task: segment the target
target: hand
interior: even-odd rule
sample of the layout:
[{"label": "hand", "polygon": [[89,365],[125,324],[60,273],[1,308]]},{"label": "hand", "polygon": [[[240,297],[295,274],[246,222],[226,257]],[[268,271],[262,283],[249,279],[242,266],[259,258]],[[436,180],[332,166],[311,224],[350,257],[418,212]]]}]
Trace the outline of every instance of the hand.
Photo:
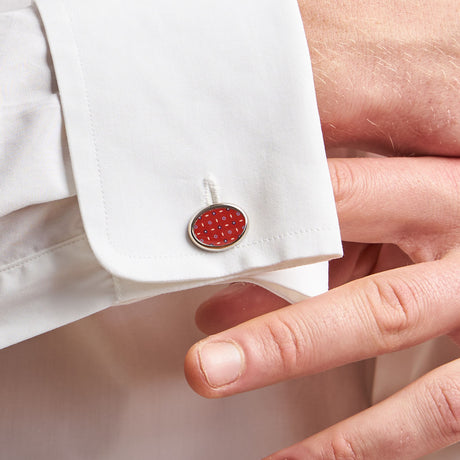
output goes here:
[{"label": "hand", "polygon": [[[217,296],[205,303],[197,314],[197,322],[207,332],[220,331],[242,321],[246,322],[207,338],[192,347],[185,360],[186,376],[193,389],[203,396],[214,398],[230,395],[412,346],[437,336],[449,334],[460,343],[460,204],[460,158],[426,158],[340,159],[328,160],[336,198],[343,239],[353,243],[351,255],[336,263],[333,274],[336,285],[351,278],[358,278],[317,297],[289,306],[273,295],[255,287],[245,287],[243,292]],[[408,459],[416,458],[460,440],[460,359],[435,370],[388,399],[308,439],[269,457],[274,460],[291,459]],[[395,269],[395,253],[400,266]]]},{"label": "hand", "polygon": [[310,51],[323,133],[327,147],[349,147],[369,151],[394,154],[431,154],[460,156],[460,58],[460,2],[456,0],[357,0],[349,1],[327,0],[298,0]]}]

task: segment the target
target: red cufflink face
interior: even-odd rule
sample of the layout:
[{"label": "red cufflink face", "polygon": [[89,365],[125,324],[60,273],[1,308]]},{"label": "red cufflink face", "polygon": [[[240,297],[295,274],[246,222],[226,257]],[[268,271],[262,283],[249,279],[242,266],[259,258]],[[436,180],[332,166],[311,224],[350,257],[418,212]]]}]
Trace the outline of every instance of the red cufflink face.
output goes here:
[{"label": "red cufflink face", "polygon": [[246,215],[241,209],[233,205],[225,204],[215,204],[202,210],[196,215],[192,219],[189,225],[189,235],[193,243],[202,249],[213,251],[218,251],[227,249],[237,243],[243,236],[247,230],[248,222]]}]

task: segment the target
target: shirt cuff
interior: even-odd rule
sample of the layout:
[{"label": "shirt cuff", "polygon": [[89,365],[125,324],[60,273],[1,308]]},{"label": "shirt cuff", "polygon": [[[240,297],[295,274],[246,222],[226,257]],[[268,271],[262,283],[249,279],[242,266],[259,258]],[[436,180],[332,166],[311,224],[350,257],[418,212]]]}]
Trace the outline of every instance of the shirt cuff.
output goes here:
[{"label": "shirt cuff", "polygon": [[[20,180],[23,194],[7,211],[24,213],[27,205],[51,207],[50,199],[68,200],[69,209],[76,208],[70,195],[76,194],[85,232],[75,235],[76,227],[82,231],[79,218],[70,234],[62,233],[56,244],[7,262],[1,271],[8,279],[1,297],[11,300],[3,316],[5,346],[112,305],[182,289],[238,280],[253,280],[292,301],[324,290],[327,286],[325,261],[341,255],[341,243],[322,139],[306,42],[296,1],[235,1],[230,2],[140,1],[133,5],[105,0],[93,4],[71,0],[36,0],[44,32],[37,19],[35,33],[50,50],[58,88],[46,81],[48,92],[59,91],[66,137],[40,149],[56,156],[56,144],[68,147],[71,163],[63,161],[51,171],[57,176],[55,194],[50,194],[48,179],[41,188],[30,178]],[[234,203],[246,211],[250,225],[245,238],[225,252],[211,253],[192,245],[186,230],[191,216],[214,200]],[[22,146],[30,142],[31,126],[42,117],[19,117]],[[61,118],[55,116],[46,128],[62,136]],[[41,320],[20,331],[20,323],[41,314]],[[73,283],[63,307],[61,286]],[[89,288],[83,297],[86,308],[76,293],[85,286]],[[13,291],[21,278],[24,289]],[[40,65],[49,65],[42,51]],[[33,37],[30,26],[24,37]],[[33,14],[32,10],[23,10],[22,15]],[[57,114],[61,107],[52,102]]]}]

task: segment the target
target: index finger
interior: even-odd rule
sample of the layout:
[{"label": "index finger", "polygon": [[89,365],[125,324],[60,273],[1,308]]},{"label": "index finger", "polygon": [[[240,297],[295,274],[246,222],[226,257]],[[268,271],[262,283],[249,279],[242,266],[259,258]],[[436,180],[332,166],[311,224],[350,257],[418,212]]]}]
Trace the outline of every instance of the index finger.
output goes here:
[{"label": "index finger", "polygon": [[286,380],[414,345],[435,336],[441,335],[459,326],[458,310],[460,289],[456,280],[459,275],[458,263],[452,258],[447,257],[443,260],[410,266],[382,273],[358,280],[319,296],[259,317],[197,343],[187,354],[185,366],[186,376],[192,388],[205,397],[220,397],[262,387],[282,380]]}]

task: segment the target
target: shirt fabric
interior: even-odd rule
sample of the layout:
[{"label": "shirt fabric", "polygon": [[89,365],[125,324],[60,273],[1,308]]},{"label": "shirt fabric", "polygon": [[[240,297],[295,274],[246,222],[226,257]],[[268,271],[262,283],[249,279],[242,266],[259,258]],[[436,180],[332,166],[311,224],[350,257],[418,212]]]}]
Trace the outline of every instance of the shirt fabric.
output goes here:
[{"label": "shirt fabric", "polygon": [[[0,272],[2,308],[0,346],[7,346],[111,306],[174,291],[236,280],[257,282],[292,302],[327,290],[327,259],[341,255],[340,237],[325,158],[306,44],[296,2],[264,3],[263,15],[255,5],[236,8],[234,4],[208,2],[193,6],[188,2],[137,2],[135,10],[125,2],[109,2],[111,8],[95,8],[92,2],[38,0],[38,10],[27,8],[3,14],[2,112],[4,176],[0,219],[5,231],[2,266]],[[190,216],[215,201],[240,205],[249,215],[248,235],[233,248],[217,254],[199,250],[187,239],[186,230]],[[179,21],[197,16],[186,28]],[[217,34],[212,47],[208,42],[210,35]],[[137,23],[147,16],[152,23]]]},{"label": "shirt fabric", "polygon": [[[64,2],[40,0],[37,9],[27,7],[27,2],[5,2],[1,7],[15,11],[0,14],[1,159],[0,249],[0,344],[4,347],[68,323],[60,328],[0,351],[1,385],[0,457],[16,459],[152,459],[254,459],[297,441],[380,400],[457,352],[445,340],[436,341],[398,355],[360,363],[220,401],[207,401],[194,394],[183,381],[182,362],[187,348],[202,337],[193,324],[194,307],[217,288],[209,285],[236,280],[254,281],[293,301],[326,289],[326,263],[304,265],[340,255],[340,242],[322,143],[305,43],[295,2],[262,2],[268,12],[260,15],[260,3],[241,2],[241,10],[236,16],[233,1],[199,15],[215,2],[156,2],[153,16],[150,2],[139,2],[136,9],[124,2]],[[185,225],[193,213],[213,199],[211,191],[244,207],[254,228],[241,245],[221,254],[202,253],[185,239]],[[153,210],[169,217],[166,239],[154,231]],[[136,251],[150,257],[166,248],[164,255],[176,254],[181,266],[136,256]],[[147,37],[136,36],[137,23],[150,19]],[[202,80],[176,78],[179,66]],[[98,181],[108,183],[104,200],[98,201]],[[451,449],[432,458],[453,459],[456,451]],[[100,178],[93,178],[91,161],[99,162]],[[200,158],[184,164],[192,146]],[[97,161],[90,154],[93,148],[102,149]],[[216,66],[209,56],[226,58]],[[392,372],[396,362],[406,372]],[[231,36],[222,40],[222,25]],[[158,130],[161,135],[152,136],[147,129]],[[123,80],[132,85],[120,91]],[[107,236],[106,224],[116,233]],[[265,215],[272,210],[278,219]],[[128,54],[135,47],[137,58]],[[153,162],[155,169],[144,169]]]}]

